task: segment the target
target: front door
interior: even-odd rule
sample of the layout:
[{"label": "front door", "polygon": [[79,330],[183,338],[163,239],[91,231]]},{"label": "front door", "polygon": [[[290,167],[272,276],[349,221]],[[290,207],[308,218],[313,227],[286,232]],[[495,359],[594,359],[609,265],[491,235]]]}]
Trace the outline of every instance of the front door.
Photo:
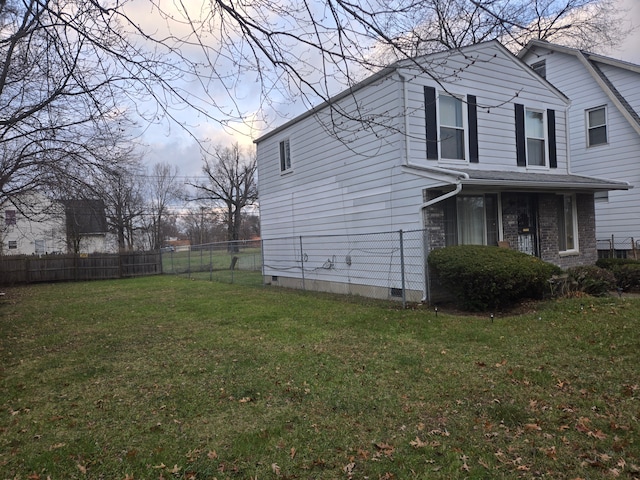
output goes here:
[{"label": "front door", "polygon": [[517,197],[516,207],[518,228],[518,235],[517,250],[521,252],[536,256],[538,255],[537,215],[537,199],[535,195],[523,195]]}]

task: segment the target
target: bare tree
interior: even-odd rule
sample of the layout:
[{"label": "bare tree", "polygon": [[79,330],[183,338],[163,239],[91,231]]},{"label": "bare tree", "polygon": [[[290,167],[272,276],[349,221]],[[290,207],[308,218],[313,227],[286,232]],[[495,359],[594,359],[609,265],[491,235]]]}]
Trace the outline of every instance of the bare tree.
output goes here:
[{"label": "bare tree", "polygon": [[396,37],[382,43],[378,59],[388,62],[403,58],[453,49],[497,38],[515,53],[530,40],[539,39],[596,52],[603,52],[619,44],[634,28],[625,18],[625,13],[614,0],[421,0],[412,15],[401,15],[393,17],[388,28],[389,32],[396,32]]},{"label": "bare tree", "polygon": [[[308,105],[315,105],[358,81],[366,73],[381,69],[389,60],[374,53],[382,48],[396,58],[408,58],[425,51],[455,47],[495,37],[519,46],[530,37],[577,42],[580,46],[611,45],[625,32],[624,22],[612,8],[613,0],[371,0],[363,1],[330,0],[314,2],[258,0],[238,3],[225,0],[201,2],[179,2],[111,0],[1,0],[0,9],[0,202],[18,202],[23,193],[45,190],[63,180],[82,183],[110,166],[94,153],[109,148],[111,136],[129,126],[134,117],[145,123],[177,118],[176,113],[188,107],[193,115],[228,128],[257,119],[270,120],[269,114],[299,97]],[[245,98],[248,84],[258,105],[244,106],[239,99]],[[335,113],[369,122],[357,109]]]},{"label": "bare tree", "polygon": [[164,223],[171,202],[185,198],[184,187],[178,176],[179,170],[177,166],[173,166],[167,163],[161,162],[152,166],[147,187],[148,189],[148,218],[150,222],[150,230],[151,248],[156,250],[161,248],[164,239],[163,230]]},{"label": "bare tree", "polygon": [[196,200],[207,201],[218,207],[222,208],[227,232],[227,241],[233,242],[240,239],[240,230],[242,219],[243,209],[254,204],[258,197],[256,178],[257,159],[254,155],[248,156],[244,154],[237,143],[231,147],[216,147],[211,158],[205,156],[203,170],[207,180],[199,183],[191,183],[199,191]]},{"label": "bare tree", "polygon": [[110,147],[112,131],[122,128],[126,119],[118,109],[118,99],[111,88],[111,83],[123,78],[104,49],[116,42],[107,30],[96,28],[103,17],[96,2],[17,0],[6,0],[0,3],[0,66],[0,201],[7,200],[16,204],[29,193],[57,185],[60,181],[80,183],[90,177],[102,163],[93,153]]},{"label": "bare tree", "polygon": [[121,157],[112,159],[112,167],[103,174],[95,183],[90,190],[91,194],[101,199],[105,205],[107,222],[109,231],[115,234],[118,248],[120,252],[133,250],[136,243],[136,236],[141,233],[144,227],[145,204],[144,189],[145,170],[140,159],[133,151],[125,152]]},{"label": "bare tree", "polygon": [[[224,241],[226,237],[226,230],[220,228],[221,226],[219,213],[210,205],[200,204],[202,205],[192,207],[180,217],[181,228],[190,241],[191,245],[200,245],[220,241]],[[218,236],[222,230],[222,237]]]}]

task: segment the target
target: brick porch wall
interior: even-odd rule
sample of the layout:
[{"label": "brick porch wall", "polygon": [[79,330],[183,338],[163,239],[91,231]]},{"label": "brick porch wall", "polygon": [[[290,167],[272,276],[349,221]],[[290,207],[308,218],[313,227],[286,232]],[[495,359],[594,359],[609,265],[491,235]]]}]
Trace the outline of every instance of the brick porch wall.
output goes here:
[{"label": "brick porch wall", "polygon": [[[595,208],[592,194],[576,194],[576,200],[578,227],[578,253],[569,255],[560,255],[558,251],[558,238],[557,215],[558,202],[556,194],[538,194],[538,219],[539,247],[541,259],[559,266],[564,269],[580,265],[594,265],[597,259],[597,254],[595,232]],[[430,250],[441,248],[445,246],[444,210],[440,202],[424,210],[424,225],[428,232]],[[504,192],[502,196],[503,211],[502,215],[503,237],[513,246],[518,244],[518,237],[517,214],[506,207],[514,197],[516,193]],[[424,191],[424,201],[443,195],[443,191]]]},{"label": "brick porch wall", "polygon": [[595,208],[593,194],[577,194],[576,199],[578,230],[578,254],[572,254],[560,255],[558,251],[557,204],[557,196],[552,194],[539,195],[539,226],[541,258],[545,261],[556,264],[564,269],[582,265],[593,265],[597,260],[597,253],[595,231]]}]

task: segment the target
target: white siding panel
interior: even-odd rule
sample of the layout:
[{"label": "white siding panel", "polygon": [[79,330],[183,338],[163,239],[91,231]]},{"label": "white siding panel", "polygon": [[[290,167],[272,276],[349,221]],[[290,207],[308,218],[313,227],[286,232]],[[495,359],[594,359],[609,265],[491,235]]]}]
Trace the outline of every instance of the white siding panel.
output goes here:
[{"label": "white siding panel", "polygon": [[[596,201],[596,234],[598,238],[609,238],[613,235],[618,238],[631,238],[640,239],[640,138],[593,77],[579,60],[573,55],[539,49],[525,59],[529,64],[544,58],[547,64],[547,78],[571,99],[570,116],[570,129],[571,169],[574,173],[628,182],[635,187],[628,191],[609,191],[609,201]],[[598,64],[602,71],[637,112],[640,105],[640,75],[631,71],[604,64]],[[587,147],[587,135],[586,110],[600,106],[607,106],[608,144],[592,147]]]},{"label": "white siding panel", "polygon": [[640,115],[640,74],[632,71],[601,63],[600,68],[614,86],[631,106],[634,110],[634,111]]}]

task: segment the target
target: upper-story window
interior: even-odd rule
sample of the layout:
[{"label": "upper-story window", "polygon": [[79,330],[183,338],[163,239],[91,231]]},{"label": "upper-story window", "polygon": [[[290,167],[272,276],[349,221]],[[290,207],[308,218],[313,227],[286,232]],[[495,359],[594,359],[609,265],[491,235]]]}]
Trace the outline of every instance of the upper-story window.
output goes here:
[{"label": "upper-story window", "polygon": [[555,110],[551,109],[544,110],[528,108],[521,104],[514,104],[515,110],[515,126],[517,165],[523,167],[529,166],[557,168],[558,164],[556,137],[556,119]]},{"label": "upper-story window", "polygon": [[526,109],[525,124],[527,152],[527,166],[546,166],[546,147],[544,121],[544,112],[535,110]]},{"label": "upper-story window", "polygon": [[426,133],[426,159],[431,160],[450,159],[457,160],[467,160],[471,163],[479,163],[477,100],[476,95],[456,96],[445,93],[438,94],[435,87],[424,86],[424,97]]},{"label": "upper-story window", "polygon": [[440,95],[439,100],[440,138],[441,144],[441,158],[465,160],[465,134],[463,112],[463,101],[459,98],[447,95]]},{"label": "upper-story window", "polygon": [[9,226],[12,225],[16,225],[17,219],[16,210],[5,210],[5,225]]},{"label": "upper-story window", "polygon": [[586,110],[587,122],[587,128],[588,132],[587,137],[588,147],[604,144],[608,142],[607,136],[606,107],[604,106]]},{"label": "upper-story window", "polygon": [[537,74],[544,78],[546,78],[546,62],[547,61],[543,60],[532,64],[531,67]]},{"label": "upper-story window", "polygon": [[279,147],[280,164],[280,168],[281,172],[284,172],[290,170],[292,166],[291,161],[290,149],[290,145],[289,138],[280,142]]}]

